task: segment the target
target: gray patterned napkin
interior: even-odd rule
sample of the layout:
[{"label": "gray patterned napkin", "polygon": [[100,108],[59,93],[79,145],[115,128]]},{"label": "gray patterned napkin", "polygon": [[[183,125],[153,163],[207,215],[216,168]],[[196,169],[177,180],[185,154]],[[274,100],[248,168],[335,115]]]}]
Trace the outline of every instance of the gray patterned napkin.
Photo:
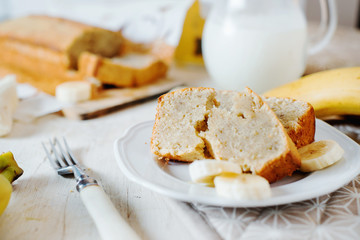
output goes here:
[{"label": "gray patterned napkin", "polygon": [[[330,194],[306,201],[277,206],[261,208],[228,208],[208,206],[193,203],[192,207],[200,213],[203,217],[218,233],[224,240],[243,239],[274,239],[278,240],[285,239],[344,239],[360,239],[360,175],[345,186]],[[359,143],[360,141],[360,121],[356,118],[348,118],[344,119],[327,121],[332,125]]]}]

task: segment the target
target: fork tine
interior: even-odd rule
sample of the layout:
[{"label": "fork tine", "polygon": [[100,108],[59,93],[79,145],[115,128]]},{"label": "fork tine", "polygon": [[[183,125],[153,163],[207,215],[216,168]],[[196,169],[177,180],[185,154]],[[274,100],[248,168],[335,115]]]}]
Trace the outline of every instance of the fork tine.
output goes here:
[{"label": "fork tine", "polygon": [[71,150],[68,145],[66,140],[64,136],[63,138],[64,144],[67,151],[69,155],[71,160],[73,163],[73,164],[78,165],[79,165],[79,163],[75,157],[74,156]]},{"label": "fork tine", "polygon": [[60,151],[60,154],[61,152],[63,158],[61,159],[65,159],[66,162],[68,166],[73,165],[74,165],[73,161],[71,160],[72,158],[68,151],[64,151],[60,142],[57,138],[54,138],[55,144],[57,144]]},{"label": "fork tine", "polygon": [[50,152],[48,150],[43,142],[42,141],[42,145],[46,153],[47,157],[48,158],[50,162],[53,167],[53,168],[57,169],[61,167],[61,166],[58,161],[55,160],[57,159],[53,159]]},{"label": "fork tine", "polygon": [[51,149],[55,156],[55,158],[57,162],[60,166],[60,167],[64,167],[67,166],[67,162],[66,164],[63,158],[64,157],[61,157],[56,149],[55,144],[56,144],[56,140],[54,138],[54,144],[49,138],[49,144],[50,142]]}]

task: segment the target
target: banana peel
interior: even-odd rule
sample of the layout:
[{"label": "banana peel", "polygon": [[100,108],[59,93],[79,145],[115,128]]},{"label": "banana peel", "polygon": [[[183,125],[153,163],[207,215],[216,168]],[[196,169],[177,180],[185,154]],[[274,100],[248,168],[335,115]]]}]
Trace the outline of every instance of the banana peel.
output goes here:
[{"label": "banana peel", "polygon": [[322,118],[334,115],[360,115],[360,67],[352,67],[350,68],[342,68],[324,71],[305,76],[293,82],[281,86],[264,93],[264,96],[275,97],[287,97],[308,102],[313,106],[317,117]]},{"label": "banana peel", "polygon": [[0,155],[0,215],[3,213],[7,206],[9,202],[11,195],[12,191],[12,187],[11,183],[21,176],[23,174],[23,170],[19,167],[15,160],[13,155],[11,152],[7,152]]}]

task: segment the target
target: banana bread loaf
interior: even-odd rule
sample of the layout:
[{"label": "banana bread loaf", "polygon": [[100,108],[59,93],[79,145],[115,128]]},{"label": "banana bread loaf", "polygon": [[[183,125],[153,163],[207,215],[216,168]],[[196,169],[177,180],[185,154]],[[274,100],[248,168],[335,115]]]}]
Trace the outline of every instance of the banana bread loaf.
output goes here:
[{"label": "banana bread loaf", "polygon": [[8,64],[14,64],[18,66],[22,66],[29,70],[34,70],[38,71],[38,64],[44,63],[53,64],[64,69],[76,69],[79,56],[82,52],[87,51],[107,57],[112,57],[118,54],[120,47],[121,40],[118,34],[114,32],[65,19],[46,16],[28,16],[7,21],[0,24],[0,44],[2,51],[0,60]]}]

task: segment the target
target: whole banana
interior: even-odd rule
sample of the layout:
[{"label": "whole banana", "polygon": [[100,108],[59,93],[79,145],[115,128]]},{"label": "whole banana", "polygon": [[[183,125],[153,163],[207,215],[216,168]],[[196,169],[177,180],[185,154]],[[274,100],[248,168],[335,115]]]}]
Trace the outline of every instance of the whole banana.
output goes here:
[{"label": "whole banana", "polygon": [[295,81],[276,88],[264,93],[265,96],[282,97],[287,97],[307,101],[313,106],[317,117],[323,117],[331,115],[360,115],[360,67],[352,67],[350,68],[342,68],[324,71],[305,76]]},{"label": "whole banana", "polygon": [[23,170],[18,166],[11,152],[7,152],[0,155],[0,215],[3,213],[9,202],[11,195],[12,192],[12,188],[11,183],[14,181],[23,174]]},{"label": "whole banana", "polygon": [[4,177],[4,176],[0,174],[0,215],[2,214],[7,206],[11,196],[12,191],[12,187],[8,179]]}]

